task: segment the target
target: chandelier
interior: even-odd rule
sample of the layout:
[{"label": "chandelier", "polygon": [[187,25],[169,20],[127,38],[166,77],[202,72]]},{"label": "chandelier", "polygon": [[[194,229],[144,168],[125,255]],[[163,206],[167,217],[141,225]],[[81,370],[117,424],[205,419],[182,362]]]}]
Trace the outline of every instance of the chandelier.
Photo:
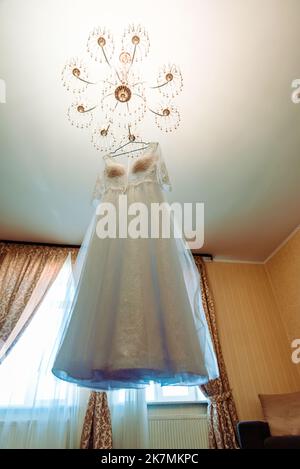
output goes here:
[{"label": "chandelier", "polygon": [[[62,82],[64,87],[74,95],[74,100],[68,109],[67,115],[71,124],[82,129],[91,128],[91,141],[97,150],[105,152],[112,150],[115,146],[127,141],[132,142],[140,137],[138,127],[148,110],[152,114],[156,125],[162,131],[168,133],[177,129],[180,122],[180,113],[173,101],[183,87],[183,82],[180,70],[175,64],[164,65],[160,67],[155,84],[148,85],[139,65],[148,55],[150,46],[148,32],[140,25],[131,25],[125,29],[122,36],[120,49],[115,55],[115,44],[112,34],[108,29],[100,27],[95,28],[89,35],[86,48],[90,62],[79,58],[72,58],[65,65],[62,72]],[[153,89],[159,99],[154,104],[150,104],[151,99],[148,95]],[[91,79],[91,71],[96,63],[100,68],[94,74],[95,78]]]}]

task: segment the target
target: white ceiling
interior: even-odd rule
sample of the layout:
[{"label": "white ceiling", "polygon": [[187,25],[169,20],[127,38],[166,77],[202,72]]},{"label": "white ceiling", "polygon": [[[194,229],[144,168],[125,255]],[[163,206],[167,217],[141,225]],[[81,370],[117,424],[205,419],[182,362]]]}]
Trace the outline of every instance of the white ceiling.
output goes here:
[{"label": "white ceiling", "polygon": [[300,0],[155,0],[148,2],[137,0],[118,1],[82,0],[0,0],[0,75],[7,83],[7,104],[0,104],[0,239],[80,244],[91,213],[90,200],[96,172],[103,162],[90,143],[90,133],[71,127],[66,118],[66,109],[70,100],[60,82],[61,70],[67,58],[83,53],[88,33],[96,25],[106,25],[118,35],[128,23],[141,22],[149,31],[151,46],[148,62],[154,71],[159,64],[172,61],[180,64],[184,78],[184,89],[177,101],[181,110],[182,120],[180,129],[172,135],[162,135],[147,117],[142,131],[148,139],[160,142],[173,184],[170,201],[205,202],[205,244],[203,250],[223,258],[258,261],[264,260],[300,222],[300,107],[291,102],[291,81],[300,76]]}]

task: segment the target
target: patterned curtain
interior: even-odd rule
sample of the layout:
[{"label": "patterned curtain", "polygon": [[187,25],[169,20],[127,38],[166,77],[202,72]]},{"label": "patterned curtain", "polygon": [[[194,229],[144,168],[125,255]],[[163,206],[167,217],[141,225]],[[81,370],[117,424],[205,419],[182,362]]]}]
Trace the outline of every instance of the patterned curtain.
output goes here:
[{"label": "patterned curtain", "polygon": [[[20,334],[28,324],[34,312],[42,300],[46,292],[53,282],[70,252],[74,260],[79,249],[46,246],[9,243],[2,242],[0,245],[0,361],[4,358],[17,340]],[[27,306],[26,320],[19,319]],[[40,288],[35,290],[38,283]]]},{"label": "patterned curtain", "polygon": [[218,335],[214,303],[209,287],[205,264],[199,256],[194,256],[195,262],[199,271],[203,305],[209,329],[213,342],[220,372],[220,377],[207,383],[206,385],[201,386],[201,390],[209,400],[208,414],[209,418],[209,442],[210,448],[221,449],[234,449],[239,447],[236,431],[238,420],[236,408],[230,386],[224,360]]},{"label": "patterned curtain", "polygon": [[85,417],[82,433],[80,447],[82,449],[112,449],[112,430],[110,413],[107,400],[107,394],[104,392],[96,392],[91,392]]}]

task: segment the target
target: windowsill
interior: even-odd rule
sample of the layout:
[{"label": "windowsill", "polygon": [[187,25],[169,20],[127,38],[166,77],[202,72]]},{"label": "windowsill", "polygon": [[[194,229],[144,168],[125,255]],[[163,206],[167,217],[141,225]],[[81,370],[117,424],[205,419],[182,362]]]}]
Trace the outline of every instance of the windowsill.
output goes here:
[{"label": "windowsill", "polygon": [[187,405],[185,406],[191,405],[195,406],[193,405],[207,406],[208,404],[209,403],[205,400],[201,401],[197,400],[198,401],[151,401],[147,402],[147,407],[156,406],[170,406]]}]

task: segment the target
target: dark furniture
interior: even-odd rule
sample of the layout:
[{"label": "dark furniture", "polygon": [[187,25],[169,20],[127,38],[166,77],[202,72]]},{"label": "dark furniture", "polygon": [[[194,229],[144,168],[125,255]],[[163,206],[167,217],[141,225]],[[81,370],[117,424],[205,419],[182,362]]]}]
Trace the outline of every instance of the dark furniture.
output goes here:
[{"label": "dark furniture", "polygon": [[271,436],[269,426],[267,422],[259,421],[239,421],[237,428],[239,441],[241,449],[300,449],[300,435],[298,436],[286,435],[288,436]]}]

